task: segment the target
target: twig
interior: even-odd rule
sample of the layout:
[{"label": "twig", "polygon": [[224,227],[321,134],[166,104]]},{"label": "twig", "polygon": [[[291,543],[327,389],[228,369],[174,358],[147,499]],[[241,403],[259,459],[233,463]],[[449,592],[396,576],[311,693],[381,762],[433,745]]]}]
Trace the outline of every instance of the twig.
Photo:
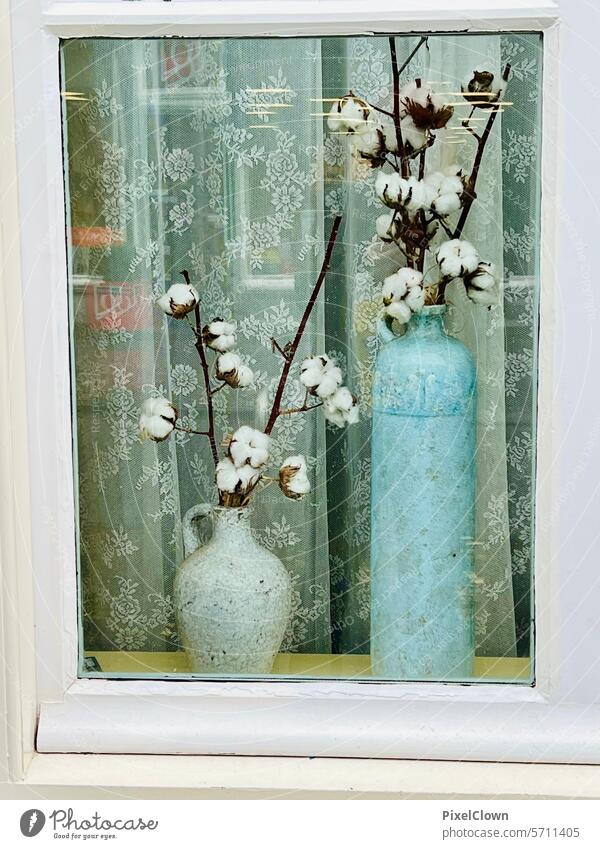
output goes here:
[{"label": "twig", "polygon": [[[494,108],[489,117],[484,130],[479,140],[477,149],[471,173],[465,191],[467,196],[456,228],[453,234],[453,238],[457,239],[461,236],[471,208],[476,196],[475,189],[478,175],[485,147],[491,133],[498,110]],[[511,65],[507,64],[503,72],[502,77],[505,82],[507,81],[510,73]]]},{"label": "twig", "polygon": [[[198,352],[201,363],[207,399],[208,427],[207,435],[209,440],[212,455],[215,466],[219,463],[219,457],[216,443],[215,430],[214,413],[212,399],[212,393],[210,381],[209,365],[207,360],[202,337],[202,330],[200,304],[197,303],[194,310],[195,320],[195,333],[196,337],[195,346]],[[188,285],[191,285],[190,278],[186,269],[181,272]]]},{"label": "twig", "polygon": [[321,269],[300,322],[295,336],[291,344],[284,364],[268,421],[264,433],[270,434],[280,413],[280,407],[285,387],[293,361],[306,326],[326,276],[342,218],[341,216],[336,216],[333,223]]},{"label": "twig", "polygon": [[213,396],[222,389],[229,384],[226,383],[228,382],[222,382],[219,386],[215,388],[210,390],[211,397],[212,396]]},{"label": "twig", "polygon": [[305,412],[319,407],[323,405],[323,401],[321,401],[310,406],[305,403],[302,407],[290,408],[284,409],[279,411],[279,416]]},{"label": "twig", "polygon": [[277,350],[281,355],[283,358],[287,360],[288,356],[285,350],[285,349],[280,346],[275,338],[272,338],[271,341],[272,345],[272,349],[273,351]]},{"label": "twig", "polygon": [[428,42],[428,36],[422,36],[419,42],[399,69],[398,72],[399,77],[406,68],[414,56],[420,48],[422,46]]},{"label": "twig", "polygon": [[173,429],[180,431],[191,434],[197,435],[208,436],[208,432],[199,431],[189,428],[184,427],[176,424]]},{"label": "twig", "polygon": [[[400,71],[398,65],[395,37],[391,35],[389,42],[392,66],[393,90],[393,111],[396,140],[402,177],[406,179],[410,176],[410,171],[408,162],[405,156],[404,144],[402,135],[400,109]],[[407,65],[415,51],[414,50],[408,60],[404,63],[403,68]]]},{"label": "twig", "polygon": [[394,117],[394,113],[380,107],[376,106],[372,104],[369,104],[371,107],[373,109],[388,116],[393,118]]}]

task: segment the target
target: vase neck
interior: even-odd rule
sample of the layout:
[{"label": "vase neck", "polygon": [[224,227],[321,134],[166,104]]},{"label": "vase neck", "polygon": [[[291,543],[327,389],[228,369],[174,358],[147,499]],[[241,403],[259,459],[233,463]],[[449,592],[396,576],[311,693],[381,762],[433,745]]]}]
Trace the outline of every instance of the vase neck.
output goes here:
[{"label": "vase neck", "polygon": [[446,335],[444,327],[444,316],[447,308],[444,305],[437,306],[425,307],[413,315],[407,326],[405,337],[430,338],[444,336]]},{"label": "vase neck", "polygon": [[249,510],[245,508],[214,507],[212,515],[213,521],[213,541],[218,543],[223,542],[236,545],[248,540],[251,535],[251,530],[249,516]]}]

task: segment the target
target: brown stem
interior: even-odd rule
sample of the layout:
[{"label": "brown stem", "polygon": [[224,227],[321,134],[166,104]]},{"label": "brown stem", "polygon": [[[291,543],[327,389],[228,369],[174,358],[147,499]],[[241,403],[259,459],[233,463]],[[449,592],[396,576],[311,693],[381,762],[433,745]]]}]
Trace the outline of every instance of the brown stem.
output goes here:
[{"label": "brown stem", "polygon": [[288,415],[298,413],[306,412],[319,407],[323,405],[323,401],[321,401],[312,405],[308,405],[304,404],[303,406],[294,408],[289,408],[278,411],[280,416],[284,415]]},{"label": "brown stem", "polygon": [[326,276],[342,218],[341,216],[336,216],[333,223],[321,269],[299,324],[295,337],[290,345],[282,371],[269,418],[264,433],[270,434],[279,415],[282,397],[292,364],[300,342]]},{"label": "brown stem", "polygon": [[[460,238],[466,223],[471,208],[476,196],[475,190],[477,179],[483,156],[486,144],[490,136],[498,110],[496,107],[491,112],[483,132],[479,140],[475,157],[471,173],[465,190],[467,195],[457,226],[453,234],[454,239]],[[507,81],[510,73],[511,65],[507,64],[502,75],[503,80]],[[502,102],[499,100],[496,105]]]},{"label": "brown stem", "polygon": [[[406,179],[410,176],[410,172],[408,160],[406,160],[401,127],[400,104],[400,71],[398,65],[395,37],[391,35],[389,42],[392,66],[393,90],[393,111],[396,140],[402,177]],[[410,58],[404,63],[403,68],[407,65]]]},{"label": "brown stem", "polygon": [[[201,363],[207,399],[208,423],[208,429],[207,434],[209,441],[212,455],[215,466],[219,463],[219,457],[216,443],[215,432],[214,412],[212,400],[212,392],[210,382],[209,366],[207,360],[202,337],[202,330],[200,304],[197,303],[194,310],[195,320],[195,334],[196,338],[195,345],[199,355]],[[190,286],[190,278],[187,271],[183,270],[181,274]]]},{"label": "brown stem", "polygon": [[207,436],[209,435],[208,432],[203,432],[188,428],[179,425],[175,425],[173,429],[191,434]]}]

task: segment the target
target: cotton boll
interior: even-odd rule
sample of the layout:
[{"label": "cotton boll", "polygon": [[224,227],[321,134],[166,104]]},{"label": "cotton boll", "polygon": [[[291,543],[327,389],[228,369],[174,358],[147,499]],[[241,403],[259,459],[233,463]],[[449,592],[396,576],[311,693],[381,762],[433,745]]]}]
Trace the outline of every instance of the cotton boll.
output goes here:
[{"label": "cotton boll", "polygon": [[341,386],[334,395],[324,401],[324,413],[327,420],[341,427],[347,424],[352,424],[358,422],[358,409],[356,399],[347,387]]},{"label": "cotton boll", "polygon": [[419,310],[424,306],[425,298],[425,293],[422,286],[416,286],[416,287],[409,289],[404,299],[404,301],[408,306],[412,312]]},{"label": "cotton boll", "polygon": [[385,242],[392,242],[397,235],[398,228],[396,219],[394,219],[394,212],[390,211],[389,213],[384,213],[376,218],[376,231],[379,238]]},{"label": "cotton boll", "polygon": [[369,128],[369,121],[371,110],[367,102],[362,99],[355,96],[351,93],[334,102],[331,108],[327,121],[328,127],[332,132],[353,133],[366,132]]},{"label": "cotton boll", "polygon": [[245,364],[242,364],[237,370],[237,383],[236,388],[247,388],[253,384],[255,378],[253,370]]},{"label": "cotton boll", "polygon": [[408,323],[412,315],[412,312],[408,304],[403,300],[397,302],[393,302],[386,307],[385,311],[387,315],[402,324]]},{"label": "cotton boll", "polygon": [[442,181],[438,190],[440,195],[455,193],[459,195],[462,194],[464,187],[462,180],[457,176],[447,176]]},{"label": "cotton boll", "polygon": [[230,457],[237,468],[241,468],[244,464],[248,463],[255,468],[259,468],[267,463],[269,455],[270,441],[269,436],[248,426],[241,426],[233,434],[229,447],[229,453]]},{"label": "cotton boll", "polygon": [[252,371],[248,366],[244,364],[240,356],[236,353],[232,352],[228,352],[220,355],[217,359],[216,366],[216,374],[218,379],[226,383],[233,388],[244,388],[250,385],[254,379],[254,375]]},{"label": "cotton boll", "polygon": [[480,262],[472,275],[470,275],[466,281],[470,285],[482,290],[487,290],[496,286],[496,270],[493,263],[485,262]]},{"label": "cotton boll", "polygon": [[339,367],[333,367],[324,373],[319,383],[315,388],[315,394],[320,398],[324,399],[333,394],[342,383],[342,373]]},{"label": "cotton boll", "polygon": [[425,146],[427,142],[427,135],[425,131],[417,127],[411,116],[406,117],[401,119],[401,127],[403,142],[405,146],[408,145],[413,152],[419,150]]},{"label": "cotton boll", "polygon": [[182,319],[195,308],[199,300],[199,296],[197,291],[193,286],[181,283],[177,283],[172,285],[162,296],[157,299],[157,304],[164,313],[177,319]]},{"label": "cotton boll", "polygon": [[502,96],[506,86],[506,82],[499,71],[479,71],[475,70],[470,80],[461,86],[461,90],[466,100],[472,104],[480,108],[492,108]]},{"label": "cotton boll", "polygon": [[225,375],[234,371],[242,365],[242,358],[236,353],[232,352],[228,352],[220,355],[217,359],[216,364],[217,376],[219,380],[225,380]]},{"label": "cotton boll", "polygon": [[402,87],[400,91],[400,100],[403,113],[412,119],[417,127],[423,130],[439,129],[445,126],[453,114],[454,110],[452,105],[446,102],[448,97],[444,95],[435,93],[431,88],[413,81]]},{"label": "cotton boll", "polygon": [[442,244],[438,249],[436,253],[436,261],[444,278],[449,279],[457,277],[462,277],[475,271],[479,262],[479,257],[473,245],[466,241],[457,239],[453,239]]},{"label": "cotton boll", "polygon": [[485,305],[490,306],[496,304],[498,301],[498,295],[496,290],[494,289],[481,290],[467,285],[466,293],[471,301],[479,305]]},{"label": "cotton boll", "polygon": [[228,457],[220,460],[216,467],[216,481],[218,489],[223,492],[234,493],[240,481],[239,471],[234,464]]},{"label": "cotton boll", "polygon": [[311,491],[310,483],[306,471],[306,462],[303,455],[289,457],[284,461],[279,471],[279,486],[286,497],[297,500]]},{"label": "cotton boll", "polygon": [[204,344],[215,351],[223,353],[231,350],[236,345],[236,324],[217,318],[203,328],[202,333]]},{"label": "cotton boll", "polygon": [[437,193],[434,187],[424,182],[422,183],[423,203],[423,209],[431,209],[437,197]]},{"label": "cotton boll", "polygon": [[451,214],[461,208],[461,200],[458,194],[453,192],[440,195],[433,200],[431,207],[434,211],[443,216]]},{"label": "cotton boll", "polygon": [[401,196],[402,186],[404,182],[397,173],[388,174],[380,171],[375,182],[375,191],[382,202],[386,205],[392,208],[398,208],[402,205]]},{"label": "cotton boll", "polygon": [[437,171],[427,174],[424,178],[424,182],[435,190],[437,194],[445,178],[445,176],[442,172]]},{"label": "cotton boll", "polygon": [[245,465],[236,470],[239,476],[240,484],[241,488],[246,491],[255,485],[258,481],[261,474],[259,470],[249,465]]},{"label": "cotton boll", "polygon": [[320,382],[327,368],[331,363],[330,359],[325,355],[308,358],[301,363],[301,370],[300,381],[302,385],[309,389],[314,389]]},{"label": "cotton boll", "polygon": [[409,288],[421,286],[423,278],[422,273],[414,269],[408,268],[401,268],[399,271],[385,278],[383,286],[383,299],[386,306],[394,302],[400,301],[405,295]]},{"label": "cotton boll", "polygon": [[164,440],[170,435],[174,428],[178,417],[178,410],[165,398],[161,398],[149,398],[143,403],[139,423],[139,430],[141,439],[148,439],[159,442]]}]

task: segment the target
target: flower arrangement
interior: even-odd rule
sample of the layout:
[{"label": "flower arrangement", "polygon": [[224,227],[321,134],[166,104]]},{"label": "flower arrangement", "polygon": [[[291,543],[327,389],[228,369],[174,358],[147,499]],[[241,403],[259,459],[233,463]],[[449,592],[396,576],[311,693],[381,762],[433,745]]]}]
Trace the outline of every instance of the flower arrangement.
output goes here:
[{"label": "flower arrangement", "polygon": [[[398,64],[395,37],[389,37],[393,87],[392,111],[372,105],[351,91],[334,102],[327,118],[330,131],[346,136],[354,157],[380,170],[375,181],[375,192],[387,211],[379,215],[374,226],[381,242],[397,245],[404,259],[403,267],[383,281],[383,301],[386,320],[406,324],[424,305],[444,304],[447,284],[460,279],[469,298],[474,304],[490,306],[498,301],[498,288],[494,264],[481,260],[477,248],[461,237],[476,195],[476,184],[486,144],[499,111],[510,71],[508,64],[503,71],[475,70],[472,77],[461,86],[461,94],[440,94],[418,78],[402,86],[399,78],[417,51],[427,44],[427,37],[422,37],[403,65]],[[461,126],[477,141],[471,172],[466,175],[457,165],[441,170],[427,169],[427,154],[436,141],[436,133],[447,125],[455,112],[451,96],[461,96],[472,108]],[[434,261],[430,269],[424,269],[427,252],[433,253]],[[474,117],[485,122],[481,134],[473,127]],[[435,270],[437,279],[426,284],[426,275]],[[438,233],[446,237],[440,244]]]},{"label": "flower arrangement", "polygon": [[193,333],[194,345],[198,353],[206,391],[208,424],[206,431],[196,431],[179,425],[177,408],[165,397],[151,397],[144,402],[139,422],[140,437],[158,442],[166,440],[176,429],[208,438],[215,469],[215,477],[221,507],[245,507],[260,484],[276,481],[285,496],[294,500],[300,499],[311,491],[304,456],[290,456],[284,460],[276,479],[265,475],[270,459],[271,433],[279,417],[307,412],[321,406],[327,420],[340,427],[358,421],[357,399],[344,384],[341,369],[325,353],[309,357],[301,363],[299,381],[305,393],[303,406],[285,409],[282,405],[283,395],[304,332],[326,277],[341,220],[339,215],[333,223],[321,269],[311,293],[293,340],[282,346],[273,338],[272,347],[284,360],[268,420],[263,431],[244,424],[226,437],[224,457],[219,453],[213,404],[214,394],[224,389],[241,390],[251,387],[254,381],[254,373],[235,349],[237,339],[235,323],[216,317],[203,325],[201,313],[201,297],[185,269],[181,273],[185,282],[173,284],[155,303],[170,319],[187,321]]}]

